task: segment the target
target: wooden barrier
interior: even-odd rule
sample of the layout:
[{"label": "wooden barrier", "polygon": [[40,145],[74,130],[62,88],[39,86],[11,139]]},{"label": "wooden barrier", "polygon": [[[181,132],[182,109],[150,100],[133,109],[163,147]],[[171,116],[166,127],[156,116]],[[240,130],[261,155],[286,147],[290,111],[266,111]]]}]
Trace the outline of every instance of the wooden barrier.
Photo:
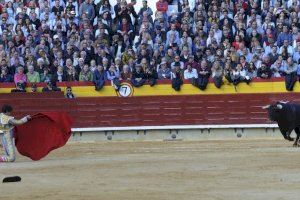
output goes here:
[{"label": "wooden barrier", "polygon": [[280,100],[287,100],[296,102],[300,102],[300,96],[296,93],[274,94],[243,94],[233,95],[229,94],[223,95],[196,95],[174,96],[129,97],[131,98],[107,97],[66,99],[62,93],[48,93],[26,94],[17,93],[15,94],[0,94],[0,105],[8,103],[14,106],[16,116],[20,117],[27,114],[34,114],[39,112],[52,111],[64,111],[69,113],[74,119],[74,127],[115,127],[138,126],[155,126],[178,125],[203,125],[236,124],[270,124],[266,111],[261,108],[264,105]]}]

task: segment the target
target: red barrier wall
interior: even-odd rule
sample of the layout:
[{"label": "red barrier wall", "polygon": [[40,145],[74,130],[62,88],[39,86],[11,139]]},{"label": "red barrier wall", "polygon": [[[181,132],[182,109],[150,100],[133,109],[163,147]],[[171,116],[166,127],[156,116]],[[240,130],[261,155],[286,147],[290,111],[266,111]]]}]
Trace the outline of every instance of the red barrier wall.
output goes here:
[{"label": "red barrier wall", "polygon": [[300,102],[300,97],[296,93],[280,94],[250,94],[228,95],[204,95],[182,96],[162,96],[121,98],[113,97],[89,98],[65,99],[62,93],[38,93],[36,94],[0,94],[0,105],[7,103],[12,104],[15,109],[15,115],[20,117],[26,114],[32,114],[45,111],[67,111],[73,118],[75,123],[73,127],[92,127],[137,126],[166,125],[190,125],[213,124],[257,124],[272,123],[268,120],[266,111],[260,108],[262,106],[280,100],[287,100],[296,102]]}]

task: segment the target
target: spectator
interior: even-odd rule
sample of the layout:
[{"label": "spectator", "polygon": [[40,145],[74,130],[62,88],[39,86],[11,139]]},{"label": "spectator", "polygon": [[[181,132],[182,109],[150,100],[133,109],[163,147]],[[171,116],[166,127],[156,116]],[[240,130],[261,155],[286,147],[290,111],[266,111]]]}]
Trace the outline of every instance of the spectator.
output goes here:
[{"label": "spectator", "polygon": [[132,78],[131,82],[135,87],[139,87],[143,86],[146,80],[146,75],[141,65],[136,65],[136,67],[132,74]]},{"label": "spectator", "polygon": [[50,74],[49,69],[48,67],[43,67],[43,70],[41,74],[40,72],[40,82],[47,82],[51,80],[52,80],[52,74]]},{"label": "spectator", "polygon": [[184,62],[180,61],[180,56],[179,55],[175,55],[174,60],[175,61],[171,63],[171,69],[173,70],[175,65],[180,65],[181,70],[182,70],[186,69],[184,68],[185,66]]},{"label": "spectator", "polygon": [[197,69],[198,68],[198,64],[194,59],[194,55],[189,55],[188,61],[183,65],[185,65],[184,68],[185,70],[187,67],[187,65],[191,65],[193,69],[194,68]]},{"label": "spectator", "polygon": [[297,65],[294,63],[293,62],[292,57],[289,57],[287,60],[286,64],[283,68],[282,70],[285,76],[285,80],[286,90],[291,91],[292,91],[295,83],[296,83],[297,79]]},{"label": "spectator", "polygon": [[188,63],[187,68],[188,69],[184,70],[184,79],[189,80],[193,83],[195,83],[196,79],[198,78],[198,74],[196,69],[191,66],[193,65],[189,64]]},{"label": "spectator", "polygon": [[158,77],[158,75],[156,69],[150,67],[146,67],[145,70],[145,78],[148,82],[151,87],[155,85],[157,81]]},{"label": "spectator", "polygon": [[79,76],[77,72],[73,66],[69,68],[67,68],[66,73],[66,81],[77,81],[79,80]]},{"label": "spectator", "polygon": [[168,3],[164,0],[158,0],[157,4],[156,2],[156,7],[157,11],[162,12],[164,14],[167,12],[168,8]]},{"label": "spectator", "polygon": [[118,91],[120,89],[121,85],[121,83],[119,79],[120,79],[120,73],[118,69],[116,69],[114,65],[111,65],[108,71],[107,72],[107,76],[106,74],[107,80],[110,80],[111,82],[111,84],[115,89],[116,90]]},{"label": "spectator", "polygon": [[238,64],[236,68],[232,72],[232,78],[231,76],[232,81],[235,86],[242,82],[246,82],[248,85],[250,81],[250,77],[247,76],[247,72],[246,69],[243,68],[241,64]]},{"label": "spectator", "polygon": [[58,66],[57,69],[57,73],[56,71],[52,77],[52,80],[55,82],[62,82],[67,81],[67,77],[66,73],[61,66]]},{"label": "spectator", "polygon": [[[7,1],[3,1],[0,28],[0,67],[8,70],[4,80],[9,82],[9,76],[15,78],[15,74],[18,74],[18,67],[22,66],[27,73],[28,66],[33,66],[36,72],[40,73],[40,81],[52,80],[57,82],[68,81],[78,81],[80,74],[84,73],[84,65],[89,65],[90,72],[94,73],[98,65],[103,65],[105,75],[113,64],[121,72],[123,65],[128,65],[130,70],[126,72],[127,80],[130,75],[129,71],[134,72],[136,65],[147,62],[146,68],[156,69],[157,63],[167,62],[165,66],[159,66],[156,71],[159,79],[168,79],[171,75],[170,70],[180,63],[180,69],[185,70],[189,64],[199,72],[201,60],[206,60],[209,71],[216,61],[224,69],[223,73],[226,80],[230,81],[232,71],[240,64],[250,79],[256,77],[278,77],[282,75],[282,68],[286,63],[288,58],[292,57],[292,62],[297,65],[300,61],[299,4],[295,1],[289,1],[285,3],[269,1],[222,1],[180,0],[176,1],[168,0],[156,0],[155,5],[155,10],[151,10],[146,0],[142,1],[143,6],[138,9],[138,14],[135,13],[135,0],[118,1],[114,7],[111,0],[99,0],[95,1],[87,0],[77,1],[71,0],[63,1],[59,0],[45,1],[41,0],[37,3],[32,1],[22,3]],[[265,70],[260,69],[262,64],[267,65]],[[210,72],[209,78],[216,74]],[[174,8],[175,12],[169,13],[169,11]],[[276,63],[281,56],[281,63]],[[173,6],[169,10],[169,4]],[[176,59],[179,54],[180,60]],[[24,84],[28,81],[23,79]],[[253,62],[253,66],[248,65]]]},{"label": "spectator", "polygon": [[86,0],[80,5],[79,10],[79,16],[83,17],[84,13],[85,15],[85,16],[88,20],[92,21],[93,20],[95,16],[95,12],[94,7],[95,6],[91,5],[90,0]]},{"label": "spectator", "polygon": [[179,64],[178,64],[174,66],[174,68],[171,73],[172,87],[175,91],[180,91],[181,87],[181,86],[183,83],[183,74]]},{"label": "spectator", "polygon": [[198,71],[198,78],[195,83],[195,87],[196,85],[199,89],[204,90],[206,89],[209,79],[210,73],[211,73],[206,60],[202,60],[201,63],[200,67]]},{"label": "spectator", "polygon": [[142,3],[143,5],[138,14],[138,15],[140,19],[143,15],[143,13],[146,13],[148,18],[149,17],[152,19],[153,12],[151,8],[149,6],[148,8],[147,0],[143,0]]},{"label": "spectator", "polygon": [[79,81],[86,82],[93,81],[93,75],[89,68],[89,67],[86,63],[86,66],[85,64],[79,75]]},{"label": "spectator", "polygon": [[121,73],[121,79],[124,80],[130,81],[132,78],[132,73],[129,66],[128,65],[124,65],[123,68],[122,72]]},{"label": "spectator", "polygon": [[22,67],[18,67],[17,70],[16,74],[14,76],[14,81],[17,86],[17,83],[21,83],[25,88],[27,82],[27,78],[25,74],[24,73],[24,68]]},{"label": "spectator", "polygon": [[257,71],[256,67],[253,62],[250,62],[248,67],[246,69],[246,77],[250,77],[248,79],[249,83],[252,79],[257,77]]},{"label": "spectator", "polygon": [[34,93],[37,92],[37,86],[34,82],[33,84],[31,84],[30,92]]},{"label": "spectator", "polygon": [[56,84],[51,81],[47,81],[49,82],[45,82],[48,84],[44,87],[43,86],[42,92],[50,92],[61,91],[61,89],[56,87],[55,85]]},{"label": "spectator", "polygon": [[212,69],[212,78],[214,83],[217,88],[220,88],[223,83],[223,70],[219,62],[218,61],[214,63]]},{"label": "spectator", "polygon": [[96,91],[100,91],[103,87],[105,83],[106,78],[106,74],[103,67],[104,66],[98,65],[97,69],[94,72],[93,77],[93,81],[95,85],[95,89]]},{"label": "spectator", "polygon": [[65,97],[70,99],[75,98],[75,96],[72,92],[72,88],[71,87],[67,87],[66,90],[66,92]]},{"label": "spectator", "polygon": [[24,85],[20,82],[19,81],[16,85],[16,88],[11,90],[12,93],[19,92],[26,92]]},{"label": "spectator", "polygon": [[3,68],[1,69],[0,82],[2,83],[6,83],[13,82],[13,79],[11,75],[7,73],[9,72],[8,71],[7,68]]},{"label": "spectator", "polygon": [[277,40],[277,44],[280,48],[283,44],[285,39],[287,41],[287,45],[292,44],[292,34],[289,33],[289,28],[287,24],[285,24],[284,26],[283,24],[283,29],[281,33],[279,33]]},{"label": "spectator", "polygon": [[39,83],[40,81],[40,76],[38,72],[34,71],[34,67],[31,65],[29,66],[28,67],[28,71],[26,75],[27,77],[27,81],[30,83]]},{"label": "spectator", "polygon": [[271,65],[272,76],[275,77],[281,77],[281,75],[285,66],[284,65],[284,61],[283,63],[282,57],[279,57],[274,64]]},{"label": "spectator", "polygon": [[170,68],[167,67],[167,64],[164,60],[160,65],[159,69],[158,70],[158,79],[170,79],[171,77],[171,72]]},{"label": "spectator", "polygon": [[272,74],[270,73],[272,73],[270,69],[271,68],[268,68],[264,63],[260,66],[262,67],[258,69],[257,72],[257,77],[264,79],[268,79],[270,78]]}]

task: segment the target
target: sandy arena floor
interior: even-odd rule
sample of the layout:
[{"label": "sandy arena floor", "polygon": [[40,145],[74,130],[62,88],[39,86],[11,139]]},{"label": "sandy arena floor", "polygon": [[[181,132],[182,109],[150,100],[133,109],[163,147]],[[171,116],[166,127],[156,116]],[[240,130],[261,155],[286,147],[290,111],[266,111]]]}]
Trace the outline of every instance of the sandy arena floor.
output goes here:
[{"label": "sandy arena floor", "polygon": [[53,152],[46,158],[37,162],[33,162],[26,158],[19,155],[16,163],[0,164],[0,176],[1,180],[6,176],[19,175],[23,180],[19,183],[0,183],[0,199],[10,200],[14,199],[31,200],[41,199],[46,200],[75,200],[79,199],[86,200],[159,200],[191,200],[195,199],[212,200],[287,200],[300,199],[300,148],[293,148],[291,143],[280,140],[237,140],[231,141],[173,142],[121,142],[99,143],[73,143]]}]

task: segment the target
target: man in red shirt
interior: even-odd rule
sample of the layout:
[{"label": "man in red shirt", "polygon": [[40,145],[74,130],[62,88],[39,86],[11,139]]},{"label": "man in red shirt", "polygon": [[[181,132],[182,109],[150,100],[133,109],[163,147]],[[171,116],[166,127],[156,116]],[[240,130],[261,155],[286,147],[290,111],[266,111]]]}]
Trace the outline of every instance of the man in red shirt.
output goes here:
[{"label": "man in red shirt", "polygon": [[167,12],[168,8],[168,3],[164,0],[158,0],[157,4],[156,2],[156,7],[157,11],[163,12],[165,14]]}]

